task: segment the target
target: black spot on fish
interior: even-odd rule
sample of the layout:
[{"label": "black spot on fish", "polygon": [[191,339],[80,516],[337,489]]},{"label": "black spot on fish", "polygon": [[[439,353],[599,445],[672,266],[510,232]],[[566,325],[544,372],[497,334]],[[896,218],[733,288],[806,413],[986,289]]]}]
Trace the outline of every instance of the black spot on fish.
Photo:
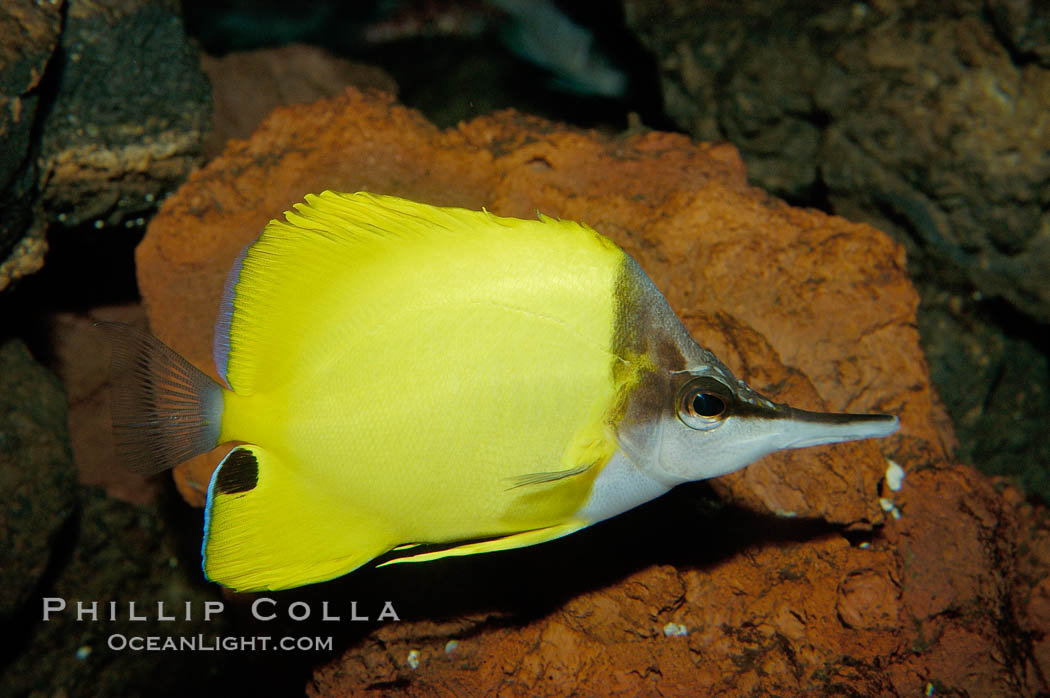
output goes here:
[{"label": "black spot on fish", "polygon": [[258,461],[252,452],[243,448],[236,448],[221,465],[215,484],[216,492],[224,494],[232,494],[249,491],[255,488],[258,482]]}]

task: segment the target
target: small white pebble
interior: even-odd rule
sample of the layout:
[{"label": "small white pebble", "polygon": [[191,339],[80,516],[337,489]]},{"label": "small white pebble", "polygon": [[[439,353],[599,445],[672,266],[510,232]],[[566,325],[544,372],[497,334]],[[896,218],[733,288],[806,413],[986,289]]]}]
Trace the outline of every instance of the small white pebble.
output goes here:
[{"label": "small white pebble", "polygon": [[104,222],[100,219],[94,221],[93,226],[94,228],[99,230],[103,228],[104,226]]},{"label": "small white pebble", "polygon": [[895,520],[900,520],[902,515],[900,511],[897,507],[894,507],[891,512],[891,514]]},{"label": "small white pebble", "polygon": [[420,662],[420,651],[414,649],[410,650],[407,656],[407,662],[410,668],[415,669],[419,668]]},{"label": "small white pebble", "polygon": [[895,504],[892,500],[885,498],[880,498],[878,501],[880,506],[884,512],[890,512],[895,508]]},{"label": "small white pebble", "polygon": [[444,647],[444,651],[447,655],[451,655],[455,652],[459,645],[458,641],[454,640],[449,640]]},{"label": "small white pebble", "polygon": [[668,622],[663,628],[663,632],[666,637],[671,637],[688,636],[688,630],[684,625],[672,622]]},{"label": "small white pebble", "polygon": [[140,227],[144,225],[144,221],[145,222],[143,217],[139,217],[135,219],[135,225]]},{"label": "small white pebble", "polygon": [[91,646],[85,645],[81,645],[76,651],[75,655],[78,660],[83,661],[91,654],[92,650]]},{"label": "small white pebble", "polygon": [[905,473],[904,469],[893,460],[887,459],[888,465],[885,474],[886,482],[891,491],[898,491],[901,489]]},{"label": "small white pebble", "polygon": [[148,203],[152,203],[155,199],[155,197],[153,193],[146,193],[144,196],[144,200]]}]

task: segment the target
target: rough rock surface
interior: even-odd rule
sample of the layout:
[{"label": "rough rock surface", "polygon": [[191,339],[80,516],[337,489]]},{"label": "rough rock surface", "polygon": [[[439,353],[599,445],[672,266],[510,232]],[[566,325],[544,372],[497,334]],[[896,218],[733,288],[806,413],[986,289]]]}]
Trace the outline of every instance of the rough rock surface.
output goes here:
[{"label": "rough rock surface", "polygon": [[[694,147],[682,136],[656,133],[608,142],[516,115],[477,120],[458,130],[440,132],[414,113],[351,93],[345,100],[312,108],[308,113],[279,109],[249,143],[236,143],[194,178],[155,220],[137,253],[139,282],[153,328],[158,335],[211,373],[211,332],[226,271],[241,247],[256,236],[267,220],[311,192],[326,189],[382,191],[436,203],[488,209],[502,215],[533,216],[535,211],[585,221],[612,237],[638,259],[696,335],[757,388],[805,407],[890,411],[901,414],[906,429],[892,442],[927,461],[944,456],[945,444],[931,426],[931,413],[941,414],[924,386],[925,368],[910,321],[917,300],[904,274],[901,249],[874,229],[789,208],[747,187],[736,152],[727,147]],[[792,480],[790,487],[736,487],[737,497],[764,498],[769,510],[826,516],[845,523],[879,518],[871,493],[884,467],[873,443],[832,446],[838,457],[821,464],[789,453],[727,481],[741,484],[745,479]],[[300,162],[307,137],[312,146],[310,161]],[[272,168],[250,168],[249,163],[279,160]],[[762,353],[765,362],[752,365],[749,353]],[[231,170],[257,179],[230,180]],[[793,467],[801,467],[811,480],[798,477]],[[871,298],[864,313],[853,310]],[[198,487],[208,478],[195,476]]]},{"label": "rough rock surface", "polygon": [[54,539],[74,511],[75,472],[68,446],[65,394],[58,379],[34,360],[20,340],[8,340],[0,344],[0,586],[4,591],[0,598],[0,617],[10,622],[10,616],[28,600],[52,558]]},{"label": "rough rock surface", "polygon": [[937,4],[900,1],[826,3],[817,11],[805,4],[786,2],[669,2],[665,0],[625,0],[628,22],[659,58],[667,113],[699,140],[728,140],[741,149],[751,181],[790,200],[805,201],[892,233],[908,250],[909,267],[923,295],[919,324],[936,383],[959,429],[960,455],[989,473],[1014,475],[1027,490],[1050,501],[1044,426],[1050,419],[1050,395],[1040,389],[1050,368],[1050,345],[1040,339],[1050,317],[1050,151],[1050,4],[1025,0],[951,0]]},{"label": "rough rock surface", "polygon": [[277,106],[308,103],[323,98],[335,96],[351,85],[361,89],[375,88],[397,95],[397,84],[380,68],[343,59],[315,46],[291,45],[281,47],[231,53],[221,57],[201,56],[201,67],[212,84],[213,126],[205,141],[205,158],[209,159],[218,154],[231,138],[243,139],[249,137],[263,119]]},{"label": "rough rock surface", "polygon": [[1050,337],[1033,343],[1015,331],[1002,331],[976,301],[939,289],[928,289],[921,292],[925,299],[921,306],[918,321],[933,379],[955,425],[959,441],[956,457],[963,462],[976,464],[983,472],[1010,477],[1027,492],[1050,502],[1050,441],[1046,437],[1046,428],[1050,420]]},{"label": "rough rock surface", "polygon": [[1002,296],[1041,322],[1050,318],[1050,191],[1050,68],[1034,57],[1050,53],[1046,27],[1050,14],[1045,3],[999,2],[994,16],[980,0],[961,0],[932,4],[896,0],[867,4],[834,2],[813,13],[811,6],[788,2],[670,2],[666,0],[627,0],[628,20],[662,60],[667,112],[696,137],[706,140],[729,138],[741,150],[753,181],[776,193],[798,199],[822,189],[837,212],[899,233],[911,256],[950,278],[965,278],[987,296]]},{"label": "rough rock surface", "polygon": [[4,213],[0,218],[0,291],[15,279],[40,269],[46,248],[42,225],[33,226],[34,206],[37,199],[38,175],[33,138],[40,99],[40,81],[58,43],[63,2],[40,3],[29,0],[11,0],[0,6],[0,73],[0,208]]},{"label": "rough rock surface", "polygon": [[108,496],[138,504],[145,504],[156,497],[160,489],[160,479],[129,471],[117,465],[110,417],[109,368],[109,339],[93,324],[100,321],[121,322],[141,326],[145,325],[144,311],[137,303],[119,306],[101,306],[88,313],[59,312],[50,318],[50,333],[53,338],[56,369],[67,390],[69,403],[69,437],[79,482],[84,485],[102,488]]},{"label": "rough rock surface", "polygon": [[[712,500],[705,485],[682,486],[661,500],[578,534],[534,548],[401,568],[362,569],[344,579],[300,592],[399,604],[401,619],[343,639],[342,654],[317,669],[309,691],[320,696],[383,688],[418,695],[500,692],[506,695],[792,693],[807,691],[894,695],[955,691],[978,695],[1029,695],[1046,689],[1042,639],[1050,628],[1044,584],[1050,561],[1045,545],[1014,561],[1024,539],[1047,535],[1043,510],[1027,508],[1015,491],[1003,494],[975,471],[947,463],[954,436],[929,382],[915,327],[916,295],[906,278],[902,248],[869,226],[787,206],[748,186],[737,151],[659,132],[607,138],[506,112],[442,132],[389,99],[350,91],[340,98],[274,112],[249,142],[235,142],[166,202],[137,252],[139,280],[153,330],[211,374],[211,330],[226,269],[238,251],[273,217],[312,191],[365,189],[526,217],[536,212],[585,221],[616,240],[645,267],[695,336],[762,392],[806,407],[888,411],[902,415],[902,431],[891,439],[781,454],[714,483],[722,498]],[[214,458],[176,472],[183,494],[198,502]],[[883,481],[887,455],[908,471],[900,492]]]},{"label": "rough rock surface", "polygon": [[1038,0],[988,0],[986,5],[996,29],[1000,32],[1007,46],[1018,62],[1026,62],[1037,61],[1043,68],[1050,68],[1050,7]]},{"label": "rough rock surface", "polygon": [[[181,561],[196,566],[196,559],[178,551],[171,530],[166,528],[155,507],[138,507],[106,497],[100,490],[72,485],[70,492],[79,503],[75,525],[67,527],[55,548],[63,556],[19,614],[10,619],[0,640],[0,693],[6,696],[66,696],[203,695],[222,691],[223,669],[236,676],[252,658],[234,655],[219,664],[212,652],[120,650],[120,643],[130,638],[213,637],[230,633],[231,613],[220,614],[206,623],[203,619],[204,602],[217,600],[216,590],[195,585],[177,568]],[[65,599],[66,608],[43,621],[44,598]],[[95,620],[88,614],[77,620],[78,601],[89,611],[93,602],[97,602]],[[128,602],[136,602],[135,613],[146,620],[130,620]],[[176,620],[158,620],[158,602],[164,602],[163,613]],[[110,602],[117,602],[114,617],[110,619]],[[241,685],[252,682],[242,676]],[[186,619],[187,603],[191,617]]]},{"label": "rough rock surface", "polygon": [[178,3],[171,0],[69,0],[61,40],[64,59],[55,93],[55,101],[44,124],[42,154],[44,165],[44,206],[51,219],[71,227],[86,223],[103,226],[143,224],[139,219],[156,208],[157,202],[175,188],[200,161],[204,134],[210,122],[209,86],[200,69],[197,52],[188,43],[178,12]]}]

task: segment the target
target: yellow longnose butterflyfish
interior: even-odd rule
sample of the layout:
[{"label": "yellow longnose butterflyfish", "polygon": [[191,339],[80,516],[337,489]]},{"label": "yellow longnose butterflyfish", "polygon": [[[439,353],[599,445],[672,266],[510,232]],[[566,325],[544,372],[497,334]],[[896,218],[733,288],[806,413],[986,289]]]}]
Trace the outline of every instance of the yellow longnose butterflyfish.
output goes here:
[{"label": "yellow longnose butterflyfish", "polygon": [[694,340],[639,265],[613,242],[583,224],[544,217],[528,221],[367,193],[345,194],[327,191],[295,206],[244,250],[230,272],[215,333],[215,364],[225,384],[221,386],[149,334],[115,329],[115,364],[123,368],[112,415],[120,453],[131,469],[154,474],[222,444],[237,443],[216,469],[208,486],[202,555],[205,576],[235,590],[285,589],[338,577],[392,550],[391,562],[413,562],[528,546],[561,537],[656,498],[679,483],[725,475],[777,450],[888,435],[899,427],[896,416],[812,413],[774,403],[758,394]]}]

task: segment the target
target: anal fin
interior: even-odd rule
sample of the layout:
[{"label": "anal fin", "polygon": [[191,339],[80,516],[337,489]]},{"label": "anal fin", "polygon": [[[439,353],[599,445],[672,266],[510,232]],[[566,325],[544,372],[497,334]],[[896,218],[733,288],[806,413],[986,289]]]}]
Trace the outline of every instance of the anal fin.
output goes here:
[{"label": "anal fin", "polygon": [[382,563],[378,567],[394,564],[412,562],[423,562],[453,556],[459,556],[513,549],[550,541],[575,532],[587,526],[586,522],[574,520],[545,528],[526,531],[492,539],[467,543],[452,547],[404,557],[398,557]]},{"label": "anal fin", "polygon": [[231,451],[215,471],[209,484],[202,555],[205,575],[210,579],[238,591],[279,590],[326,580],[343,575],[393,547],[397,542],[382,524],[350,511],[329,495],[324,486],[313,482],[268,451],[254,445],[241,445]]}]

